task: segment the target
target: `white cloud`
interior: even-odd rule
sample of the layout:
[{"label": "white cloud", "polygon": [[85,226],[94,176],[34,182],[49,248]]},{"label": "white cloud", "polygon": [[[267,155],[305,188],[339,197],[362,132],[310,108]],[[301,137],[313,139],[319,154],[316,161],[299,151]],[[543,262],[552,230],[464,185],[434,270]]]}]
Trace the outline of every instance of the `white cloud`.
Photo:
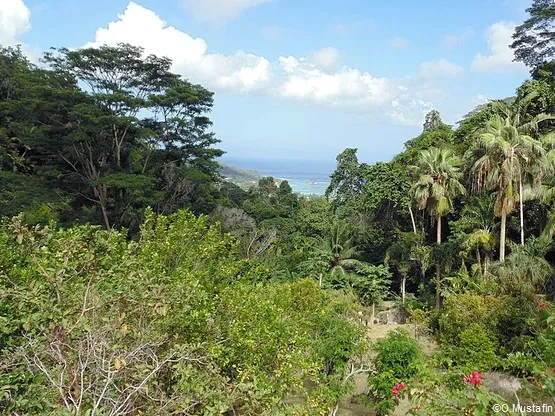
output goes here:
[{"label": "white cloud", "polygon": [[474,37],[474,32],[472,28],[468,27],[462,32],[458,34],[449,34],[444,36],[442,40],[442,45],[447,48],[451,49],[464,43],[470,40]]},{"label": "white cloud", "polygon": [[30,29],[30,10],[24,3],[22,0],[0,0],[0,44],[6,46],[18,43],[16,38]]},{"label": "white cloud", "polygon": [[262,87],[269,81],[271,73],[269,61],[262,57],[241,51],[228,55],[207,52],[208,48],[206,42],[200,38],[194,38],[188,34],[166,24],[157,14],[131,1],[124,12],[118,16],[118,21],[109,23],[107,28],[101,28],[97,30],[94,42],[88,43],[85,47],[95,47],[103,44],[112,45],[122,42],[144,47],[145,52],[167,57],[173,60],[173,69],[184,76],[192,79],[196,82],[201,82],[212,88],[230,89],[245,92],[252,91]]},{"label": "white cloud", "polygon": [[387,116],[396,123],[411,126],[422,125],[425,115],[432,107],[432,103],[426,100],[425,96],[437,96],[437,90],[420,83],[415,83],[413,79],[397,80],[381,77],[376,77],[369,73],[345,66],[336,71],[328,71],[311,63],[307,58],[280,57],[279,61],[284,78],[279,86],[278,93],[280,97],[304,101],[333,108],[349,110],[359,114],[383,116]]},{"label": "white cloud", "polygon": [[409,46],[409,40],[403,37],[395,37],[389,41],[389,45],[393,48],[398,49],[403,49]]},{"label": "white cloud", "polygon": [[411,125],[421,124],[425,114],[431,107],[430,99],[436,100],[438,95],[430,83],[416,82],[412,79],[399,80],[378,76],[348,66],[338,67],[341,52],[333,48],[325,48],[305,57],[283,56],[274,64],[264,57],[242,51],[227,55],[211,52],[205,40],[197,38],[166,24],[156,13],[131,1],[124,12],[118,16],[117,20],[97,30],[94,41],[84,47],[95,47],[104,44],[113,45],[122,42],[144,47],[146,53],[166,56],[173,60],[173,70],[194,82],[217,91],[226,90],[245,93],[259,92],[282,99],[291,99],[348,111],[358,114],[389,117],[396,122]]},{"label": "white cloud", "polygon": [[486,37],[489,49],[489,55],[477,54],[472,61],[471,68],[476,71],[483,72],[499,72],[526,71],[526,67],[521,63],[513,62],[514,56],[513,50],[509,46],[512,42],[512,37],[516,24],[509,22],[498,22],[487,28]]},{"label": "white cloud", "polygon": [[310,63],[304,58],[291,57],[280,57],[279,61],[286,78],[280,88],[280,95],[284,97],[304,100],[336,107],[375,107],[385,104],[390,96],[390,83],[387,79],[375,77],[368,73],[364,73],[356,69],[345,67],[334,73],[327,72],[315,65]]},{"label": "white cloud", "polygon": [[319,50],[315,52],[312,56],[312,60],[316,65],[321,67],[325,69],[328,69],[333,67],[339,62],[340,58],[340,52],[335,48],[331,47],[327,47]]},{"label": "white cloud", "polygon": [[460,66],[443,59],[433,61],[425,62],[420,65],[420,72],[423,76],[428,78],[449,77],[461,77],[464,73],[464,69]]},{"label": "white cloud", "polygon": [[209,21],[220,22],[233,19],[249,8],[257,6],[272,0],[183,0],[184,4],[191,9],[197,18],[204,21]]},{"label": "white cloud", "polygon": [[389,118],[397,123],[402,125],[414,127],[423,125],[426,114],[433,109],[433,104],[430,102],[414,98],[411,99],[406,96],[393,100],[391,103],[391,109],[386,113]]}]

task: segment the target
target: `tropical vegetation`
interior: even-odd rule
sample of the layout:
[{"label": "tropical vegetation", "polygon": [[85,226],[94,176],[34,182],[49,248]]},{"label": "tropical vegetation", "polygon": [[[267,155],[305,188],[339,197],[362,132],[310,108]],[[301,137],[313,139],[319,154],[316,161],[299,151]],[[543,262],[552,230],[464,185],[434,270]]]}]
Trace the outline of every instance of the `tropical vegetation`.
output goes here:
[{"label": "tropical vegetation", "polygon": [[[552,403],[555,390],[555,69],[553,54],[555,12],[551,1],[534,0],[529,19],[515,29],[515,57],[530,66],[532,76],[511,96],[478,106],[454,127],[443,123],[437,110],[427,114],[421,135],[407,141],[404,149],[390,161],[370,164],[359,161],[356,148],[341,151],[324,197],[295,195],[289,183],[220,165],[218,159],[223,153],[209,117],[214,101],[213,93],[171,72],[171,62],[127,44],[73,50],[55,49],[45,54],[41,65],[32,64],[19,48],[0,47],[0,274],[0,415],[337,415],[346,397],[383,416],[401,408],[415,415],[490,414],[503,403]],[[370,335],[383,317],[386,302],[411,323],[373,342]],[[488,379],[507,376],[521,387],[509,397],[497,391]],[[429,337],[438,347],[432,352],[422,349],[422,337]],[[243,188],[225,179],[239,172]],[[366,389],[354,394],[361,377]]]}]

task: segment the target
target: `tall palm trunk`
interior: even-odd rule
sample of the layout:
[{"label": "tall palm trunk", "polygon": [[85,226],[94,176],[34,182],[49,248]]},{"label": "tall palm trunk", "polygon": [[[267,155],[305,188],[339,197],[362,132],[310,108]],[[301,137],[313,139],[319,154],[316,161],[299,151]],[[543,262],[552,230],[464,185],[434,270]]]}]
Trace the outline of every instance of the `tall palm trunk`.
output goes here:
[{"label": "tall palm trunk", "polygon": [[522,176],[520,176],[519,179],[519,199],[520,217],[520,221],[521,241],[521,245],[524,245],[524,210],[523,191]]},{"label": "tall palm trunk", "polygon": [[401,288],[402,298],[402,304],[405,305],[406,289],[406,277],[403,273],[402,280]]},{"label": "tall palm trunk", "polygon": [[501,219],[500,239],[499,260],[503,264],[505,260],[505,248],[506,230],[506,226],[507,214],[502,212]]},{"label": "tall palm trunk", "polygon": [[[440,309],[441,305],[440,291],[441,287],[441,277],[440,266],[439,261],[436,267],[436,308]],[[441,243],[441,217],[439,214],[437,217],[437,242],[438,248]]]},{"label": "tall palm trunk", "polygon": [[412,209],[409,202],[409,206],[408,207],[411,219],[413,230],[414,234],[417,234],[417,232],[415,220],[414,215]]},{"label": "tall palm trunk", "polygon": [[437,244],[440,245],[441,243],[442,230],[441,227],[441,218],[442,218],[439,214],[437,217]]}]

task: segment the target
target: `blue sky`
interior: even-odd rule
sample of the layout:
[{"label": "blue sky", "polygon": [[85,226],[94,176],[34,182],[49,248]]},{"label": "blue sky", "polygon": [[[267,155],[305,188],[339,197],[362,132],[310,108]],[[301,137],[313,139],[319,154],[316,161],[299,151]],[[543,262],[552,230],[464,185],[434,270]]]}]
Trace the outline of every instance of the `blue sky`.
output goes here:
[{"label": "blue sky", "polygon": [[420,133],[425,113],[434,108],[439,109],[445,122],[454,123],[483,100],[511,96],[518,85],[528,77],[527,68],[512,62],[512,53],[508,46],[514,25],[523,21],[531,1],[515,0],[469,0],[462,2],[435,0],[424,2],[405,0],[344,0],[337,2],[318,0],[97,0],[0,0],[0,44],[21,44],[34,59],[51,46],[79,47],[126,42],[143,46],[147,52],[168,56],[174,60],[174,70],[192,81],[203,85],[216,93],[213,114],[214,130],[222,142],[220,146],[232,157],[255,157],[331,160],[346,147],[358,147],[360,159],[369,162],[388,160],[402,149],[404,142]]}]

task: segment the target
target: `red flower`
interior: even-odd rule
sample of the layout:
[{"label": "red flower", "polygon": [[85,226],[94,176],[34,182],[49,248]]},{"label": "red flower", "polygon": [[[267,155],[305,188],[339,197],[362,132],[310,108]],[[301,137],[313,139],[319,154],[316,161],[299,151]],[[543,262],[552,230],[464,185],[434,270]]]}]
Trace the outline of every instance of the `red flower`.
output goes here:
[{"label": "red flower", "polygon": [[468,383],[475,385],[478,385],[482,383],[481,376],[481,375],[478,371],[474,371],[472,374],[463,378],[463,382]]},{"label": "red flower", "polygon": [[542,302],[538,304],[538,307],[541,308],[546,308],[550,306],[552,306],[547,302]]},{"label": "red flower", "polygon": [[397,399],[400,391],[406,388],[406,386],[404,382],[400,382],[400,383],[395,384],[392,389],[392,393],[394,398]]}]

